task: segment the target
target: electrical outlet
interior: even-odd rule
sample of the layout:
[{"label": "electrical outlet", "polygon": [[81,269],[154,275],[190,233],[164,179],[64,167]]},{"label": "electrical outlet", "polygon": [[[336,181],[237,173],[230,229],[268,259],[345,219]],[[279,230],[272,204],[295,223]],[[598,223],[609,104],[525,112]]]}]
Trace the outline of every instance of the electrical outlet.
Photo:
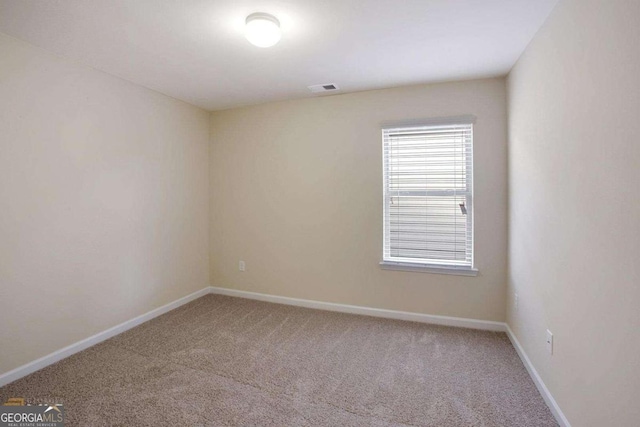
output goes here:
[{"label": "electrical outlet", "polygon": [[514,305],[516,312],[518,309],[518,307],[519,299],[517,291],[514,295]]},{"label": "electrical outlet", "polygon": [[546,334],[546,346],[549,353],[549,354],[553,355],[553,335],[551,331],[547,329]]},{"label": "electrical outlet", "polygon": [[246,270],[246,266],[244,261],[240,260],[242,261],[239,261],[239,271],[244,272]]}]

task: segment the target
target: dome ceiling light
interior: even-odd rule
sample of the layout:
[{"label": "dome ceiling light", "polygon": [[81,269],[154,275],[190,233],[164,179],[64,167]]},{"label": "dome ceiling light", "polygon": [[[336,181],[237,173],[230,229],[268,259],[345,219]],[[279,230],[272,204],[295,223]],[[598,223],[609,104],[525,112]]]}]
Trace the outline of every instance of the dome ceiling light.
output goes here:
[{"label": "dome ceiling light", "polygon": [[275,16],[264,13],[253,13],[246,18],[245,35],[249,42],[256,46],[265,48],[273,46],[280,40],[281,36],[280,22]]}]

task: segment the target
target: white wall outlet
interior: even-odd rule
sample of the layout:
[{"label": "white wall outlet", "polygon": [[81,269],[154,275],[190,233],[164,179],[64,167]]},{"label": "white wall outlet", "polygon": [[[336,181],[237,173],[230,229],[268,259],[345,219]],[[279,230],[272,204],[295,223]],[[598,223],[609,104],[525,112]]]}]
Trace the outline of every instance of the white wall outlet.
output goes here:
[{"label": "white wall outlet", "polygon": [[246,270],[246,266],[244,261],[240,260],[242,261],[239,261],[239,271],[244,272]]},{"label": "white wall outlet", "polygon": [[553,352],[553,335],[551,331],[547,329],[546,334],[546,344],[547,350],[552,356]]},{"label": "white wall outlet", "polygon": [[519,301],[518,298],[518,294],[517,291],[514,295],[514,307],[517,312],[518,309],[518,305]]}]

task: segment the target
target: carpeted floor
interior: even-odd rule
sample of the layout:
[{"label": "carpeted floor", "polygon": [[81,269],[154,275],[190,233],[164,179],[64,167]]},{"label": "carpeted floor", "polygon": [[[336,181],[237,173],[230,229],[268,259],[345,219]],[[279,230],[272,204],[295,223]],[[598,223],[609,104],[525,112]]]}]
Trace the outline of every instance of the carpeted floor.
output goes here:
[{"label": "carpeted floor", "polygon": [[557,425],[505,334],[430,325],[321,311],[213,295],[208,295],[118,336],[0,389],[0,400],[16,397],[63,401],[68,426],[498,426],[553,426]]}]

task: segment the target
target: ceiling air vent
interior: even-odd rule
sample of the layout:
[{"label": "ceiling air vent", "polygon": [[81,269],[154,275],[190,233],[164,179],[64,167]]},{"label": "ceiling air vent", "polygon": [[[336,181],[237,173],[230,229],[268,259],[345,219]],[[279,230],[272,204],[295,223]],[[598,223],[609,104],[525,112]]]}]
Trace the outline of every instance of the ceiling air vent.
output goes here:
[{"label": "ceiling air vent", "polygon": [[309,90],[313,93],[322,93],[338,91],[339,87],[335,84],[331,83],[326,83],[328,84],[323,84],[308,86]]}]

